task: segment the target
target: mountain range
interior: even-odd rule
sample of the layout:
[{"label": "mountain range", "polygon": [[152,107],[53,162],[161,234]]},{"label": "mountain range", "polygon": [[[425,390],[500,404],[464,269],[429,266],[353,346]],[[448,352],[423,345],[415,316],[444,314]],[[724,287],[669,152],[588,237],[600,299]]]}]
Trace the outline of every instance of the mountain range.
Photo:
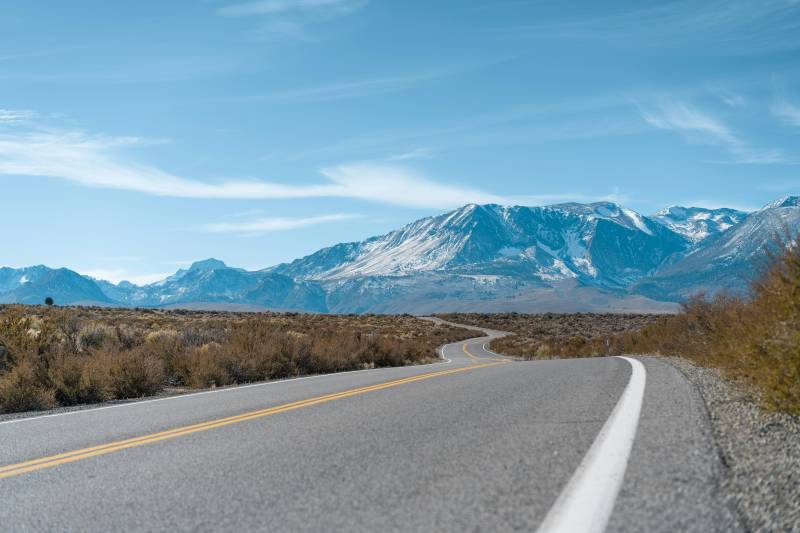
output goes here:
[{"label": "mountain range", "polygon": [[751,213],[736,210],[672,206],[648,217],[609,201],[589,204],[569,203],[538,207],[470,204],[445,214],[420,219],[390,233],[361,241],[337,244],[291,262],[254,272],[231,267],[216,259],[200,261],[159,282],[141,286],[97,280],[69,270],[35,266],[18,269],[0,268],[0,303],[40,303],[49,295],[59,304],[259,310],[263,309],[347,313],[375,312],[498,311],[674,311],[682,300],[699,291],[745,293],[749,282],[765,264],[768,248],[779,245],[776,237],[800,231],[800,197],[785,197]]}]

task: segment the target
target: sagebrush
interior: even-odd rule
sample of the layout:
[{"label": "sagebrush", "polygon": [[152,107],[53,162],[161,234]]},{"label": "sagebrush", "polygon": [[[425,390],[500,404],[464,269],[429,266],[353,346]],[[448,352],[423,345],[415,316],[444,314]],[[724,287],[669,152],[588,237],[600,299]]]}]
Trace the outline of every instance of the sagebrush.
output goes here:
[{"label": "sagebrush", "polygon": [[800,239],[782,238],[780,242],[789,242],[788,246],[774,247],[783,250],[781,254],[772,256],[758,279],[752,282],[750,294],[743,296],[719,294],[709,298],[700,293],[683,304],[682,311],[674,315],[521,315],[517,314],[493,315],[447,315],[451,320],[487,326],[516,333],[511,336],[493,341],[492,348],[498,352],[532,358],[601,356],[631,354],[650,354],[685,357],[701,365],[720,369],[728,376],[755,386],[767,407],[800,416]]},{"label": "sagebrush", "polygon": [[0,412],[12,412],[153,395],[167,388],[199,388],[220,386],[308,374],[421,363],[433,359],[438,345],[474,336],[472,331],[423,321],[411,316],[353,315],[346,316],[287,313],[236,313],[176,311],[146,309],[62,308],[11,305],[0,308]]}]

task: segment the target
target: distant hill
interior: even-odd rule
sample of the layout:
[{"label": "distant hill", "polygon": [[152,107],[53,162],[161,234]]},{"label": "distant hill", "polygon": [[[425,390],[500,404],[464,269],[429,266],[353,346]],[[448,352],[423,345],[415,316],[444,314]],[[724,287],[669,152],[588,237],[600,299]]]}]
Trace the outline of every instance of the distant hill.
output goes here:
[{"label": "distant hill", "polygon": [[420,219],[397,230],[361,241],[334,245],[297,260],[255,272],[231,267],[216,259],[202,260],[162,281],[144,286],[91,279],[69,270],[37,266],[18,269],[0,268],[0,302],[40,303],[49,295],[61,304],[88,303],[103,305],[213,309],[265,309],[347,313],[351,312],[518,311],[673,311],[684,298],[701,290],[711,294],[724,290],[741,293],[766,259],[769,246],[777,246],[775,236],[800,231],[800,197],[785,197],[749,215],[739,210],[673,206],[649,217],[611,202],[587,204],[570,203],[539,207],[470,204],[445,214]]}]

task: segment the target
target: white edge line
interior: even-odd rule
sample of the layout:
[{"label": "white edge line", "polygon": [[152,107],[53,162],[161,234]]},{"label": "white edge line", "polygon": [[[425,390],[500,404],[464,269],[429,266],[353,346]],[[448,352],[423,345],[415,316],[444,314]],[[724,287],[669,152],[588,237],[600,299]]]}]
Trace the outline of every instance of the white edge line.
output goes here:
[{"label": "white edge line", "polygon": [[621,487],[636,434],[646,385],[646,371],[644,365],[638,360],[626,357],[618,357],[630,363],[632,369],[630,378],[618,402],[588,451],[538,529],[538,533],[599,533],[604,531],[611,516],[618,493]]},{"label": "white edge line", "polygon": [[505,357],[504,356],[495,352],[494,351],[487,348],[488,343],[492,341],[488,341],[484,343],[483,346],[484,351],[485,351],[490,354],[501,357]]},{"label": "white edge line", "polygon": [[[242,385],[237,385],[224,388],[202,391],[146,400],[135,400],[120,404],[75,410],[44,415],[17,418],[4,421],[0,421],[0,425],[33,421],[48,418],[87,413],[116,408],[129,407],[164,401],[188,398],[203,395],[236,391],[251,388],[282,384],[295,381],[326,378],[340,375],[403,368],[415,368],[423,365],[415,365],[403,367],[386,367],[338,372],[306,376]],[[442,361],[430,364],[436,365],[453,363],[451,359],[444,357],[444,349],[449,344],[437,348]],[[460,345],[463,341],[459,341],[451,345]]]}]

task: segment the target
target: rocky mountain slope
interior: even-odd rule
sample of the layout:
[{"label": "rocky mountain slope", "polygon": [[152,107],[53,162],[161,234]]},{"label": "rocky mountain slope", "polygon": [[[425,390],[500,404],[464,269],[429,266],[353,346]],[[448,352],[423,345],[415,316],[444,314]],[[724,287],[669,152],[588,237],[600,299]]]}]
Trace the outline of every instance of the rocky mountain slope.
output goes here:
[{"label": "rocky mountain slope", "polygon": [[673,231],[687,238],[694,243],[698,243],[708,238],[723,232],[742,221],[748,213],[730,208],[711,209],[692,207],[671,206],[659,212],[653,217],[655,221],[660,222]]},{"label": "rocky mountain slope", "polygon": [[543,207],[484,205],[471,204],[445,214],[420,219],[392,232],[361,241],[334,245],[292,262],[254,272],[230,267],[215,259],[200,261],[160,282],[142,286],[91,279],[66,269],[53,270],[43,266],[0,270],[0,302],[40,303],[48,295],[60,303],[92,303],[108,305],[272,309],[339,312],[528,311],[671,311],[678,302],[696,292],[743,291],[766,258],[769,247],[779,245],[775,237],[800,231],[800,197],[785,197],[750,215],[733,209],[710,209],[674,206],[648,217],[614,203],[562,204]]},{"label": "rocky mountain slope", "polygon": [[357,243],[340,244],[271,270],[299,279],[329,281],[379,276],[388,277],[432,273],[488,278],[494,276],[512,277],[534,283],[545,283],[573,279],[594,285],[612,288],[625,287],[651,272],[671,256],[689,249],[689,242],[680,235],[657,223],[632,211],[610,203],[587,204],[567,204],[545,207],[509,207],[471,204],[446,214],[422,219],[388,234]]},{"label": "rocky mountain slope", "polygon": [[749,283],[757,277],[760,271],[768,265],[769,251],[777,251],[783,241],[800,232],[800,197],[785,197],[749,215],[731,228],[708,239],[700,246],[673,264],[666,266],[653,275],[635,284],[631,290],[656,299],[680,300],[700,291],[705,291],[712,294],[722,291],[741,293],[747,290]]}]

